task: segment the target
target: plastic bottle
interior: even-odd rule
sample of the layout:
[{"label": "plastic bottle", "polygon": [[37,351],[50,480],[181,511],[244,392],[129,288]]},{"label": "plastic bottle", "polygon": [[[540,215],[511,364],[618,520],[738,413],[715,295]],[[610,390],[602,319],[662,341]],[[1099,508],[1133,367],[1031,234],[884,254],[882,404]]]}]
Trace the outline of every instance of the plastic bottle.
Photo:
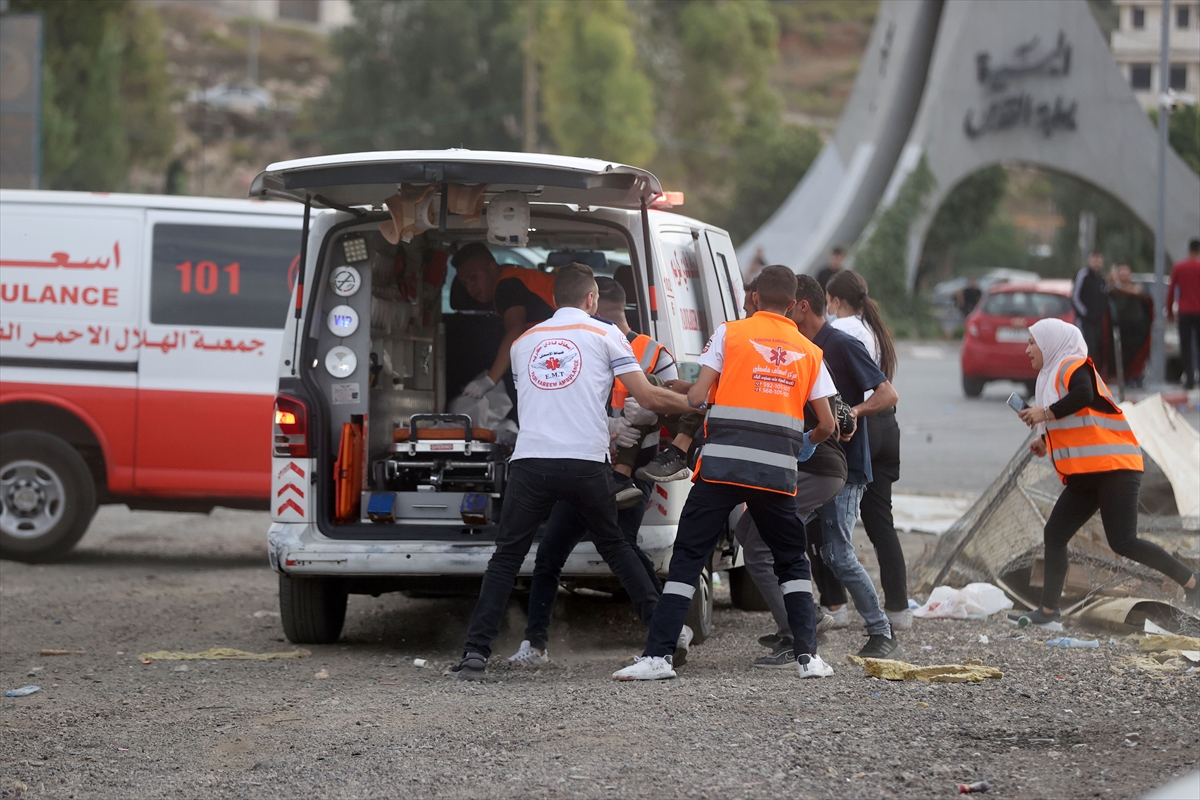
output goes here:
[{"label": "plastic bottle", "polygon": [[980,793],[990,791],[991,785],[987,780],[970,783],[960,783],[958,786],[958,794]]},{"label": "plastic bottle", "polygon": [[1063,637],[1063,638],[1048,640],[1046,646],[1066,648],[1099,648],[1099,640],[1082,640],[1070,637]]}]

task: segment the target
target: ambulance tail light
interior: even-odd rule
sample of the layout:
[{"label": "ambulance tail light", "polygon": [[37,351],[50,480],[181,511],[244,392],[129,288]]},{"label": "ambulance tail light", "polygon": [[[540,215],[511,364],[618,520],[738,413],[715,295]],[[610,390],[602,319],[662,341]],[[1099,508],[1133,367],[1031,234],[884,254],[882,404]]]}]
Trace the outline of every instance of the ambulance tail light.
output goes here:
[{"label": "ambulance tail light", "polygon": [[650,208],[661,210],[665,210],[684,205],[684,193],[679,191],[664,191],[650,204]]},{"label": "ambulance tail light", "polygon": [[307,409],[304,403],[293,397],[278,394],[275,399],[273,418],[273,454],[278,457],[305,458],[309,456],[307,416]]}]

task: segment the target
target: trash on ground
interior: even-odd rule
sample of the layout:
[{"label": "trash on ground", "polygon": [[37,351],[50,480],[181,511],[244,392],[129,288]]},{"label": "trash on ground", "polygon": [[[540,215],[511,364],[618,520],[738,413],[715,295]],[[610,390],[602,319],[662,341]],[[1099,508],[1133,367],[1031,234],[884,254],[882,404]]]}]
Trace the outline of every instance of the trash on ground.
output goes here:
[{"label": "trash on ground", "polygon": [[1153,657],[1134,655],[1121,658],[1116,666],[1110,667],[1116,675],[1125,675],[1125,670],[1121,668],[1135,668],[1151,674],[1166,675],[1178,674],[1181,669],[1195,669],[1181,658],[1170,658],[1161,663]]},{"label": "trash on ground", "polygon": [[922,666],[890,659],[864,659],[854,655],[847,655],[846,660],[850,663],[863,666],[866,676],[895,681],[916,680],[923,682],[954,683],[981,682],[986,679],[1000,679],[1004,674],[998,669],[980,664],[957,664]]},{"label": "trash on ground", "polygon": [[1161,634],[1157,635],[1148,635],[1139,641],[1139,651],[1143,653],[1150,653],[1171,650],[1200,650],[1200,638],[1170,634]]},{"label": "trash on ground", "polygon": [[962,662],[963,665],[972,666],[982,666],[984,662],[980,659],[976,658],[965,658]]},{"label": "trash on ground", "polygon": [[42,656],[53,656],[76,655],[86,655],[86,651],[80,650],[43,649],[38,653]]},{"label": "trash on ground", "polygon": [[253,653],[231,648],[212,648],[201,652],[186,652],[160,651],[139,654],[139,658],[143,663],[161,660],[263,660],[301,658],[311,655],[310,651],[302,649],[291,651],[263,653]]},{"label": "trash on ground", "polygon": [[1083,640],[1071,637],[1063,637],[1061,638],[1047,640],[1045,644],[1050,647],[1071,648],[1076,649],[1089,648],[1099,648],[1099,640]]},{"label": "trash on ground", "polygon": [[968,783],[960,783],[958,786],[958,794],[982,793],[991,790],[991,785],[987,780]]},{"label": "trash on ground", "polygon": [[989,644],[989,637],[985,634],[980,634],[977,639],[977,643],[982,644]]},{"label": "trash on ground", "polygon": [[327,669],[324,668],[314,674],[314,679],[329,679],[330,675]]},{"label": "trash on ground", "polygon": [[40,691],[40,687],[35,685],[28,685],[17,689],[8,691],[4,695],[10,698],[27,696],[39,691]]},{"label": "trash on ground", "polygon": [[281,617],[281,612],[268,610],[259,610],[250,615],[254,618]]},{"label": "trash on ground", "polygon": [[1143,627],[1143,631],[1148,634],[1161,634],[1168,635],[1172,632],[1156,624],[1147,618],[1144,622]]},{"label": "trash on ground", "polygon": [[1165,621],[1170,620],[1178,615],[1179,610],[1169,602],[1142,597],[1122,597],[1114,598],[1105,597],[1091,599],[1075,608],[1068,610],[1063,616],[1088,623],[1117,627],[1142,625],[1146,632],[1167,634],[1172,632],[1151,621],[1151,617]]},{"label": "trash on ground", "polygon": [[925,604],[912,612],[914,617],[925,618],[983,619],[1001,611],[1013,608],[1013,601],[1007,597],[1001,589],[989,583],[972,583],[961,589],[956,589],[945,585],[934,588]]},{"label": "trash on ground", "polygon": [[413,661],[413,666],[419,668],[427,668],[430,666],[428,660],[421,658],[415,658]]}]

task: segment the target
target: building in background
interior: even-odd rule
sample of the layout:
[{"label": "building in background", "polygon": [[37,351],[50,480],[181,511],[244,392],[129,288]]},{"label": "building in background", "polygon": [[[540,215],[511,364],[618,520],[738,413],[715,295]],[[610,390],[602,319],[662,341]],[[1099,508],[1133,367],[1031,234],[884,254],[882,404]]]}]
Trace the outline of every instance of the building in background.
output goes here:
[{"label": "building in background", "polygon": [[354,19],[350,0],[148,0],[157,5],[167,3],[199,6],[227,18],[254,17],[268,23],[294,23],[327,33],[349,24]]},{"label": "building in background", "polygon": [[[1156,106],[1160,80],[1161,2],[1154,0],[1114,0],[1119,12],[1118,26],[1111,34],[1110,45],[1114,58],[1143,108],[1148,111]],[[1170,6],[1169,34],[1170,62],[1169,85],[1171,90],[1196,98],[1200,93],[1200,2],[1172,2]]]}]

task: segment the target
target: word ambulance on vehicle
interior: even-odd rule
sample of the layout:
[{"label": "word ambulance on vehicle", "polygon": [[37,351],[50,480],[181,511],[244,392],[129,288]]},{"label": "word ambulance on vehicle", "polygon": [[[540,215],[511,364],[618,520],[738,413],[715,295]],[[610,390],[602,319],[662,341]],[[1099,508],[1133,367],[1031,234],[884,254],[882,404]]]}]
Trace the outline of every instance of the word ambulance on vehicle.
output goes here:
[{"label": "word ambulance on vehicle", "polygon": [[125,503],[134,508],[205,510],[213,506],[266,507],[271,481],[265,418],[272,406],[283,323],[299,264],[297,235],[302,215],[293,203],[15,190],[0,192],[0,551],[7,559],[38,560],[64,554],[83,536],[99,503]]},{"label": "word ambulance on vehicle", "polygon": [[[505,492],[508,457],[521,420],[503,383],[490,391],[483,406],[460,396],[464,386],[491,365],[505,331],[499,316],[474,302],[448,268],[457,249],[484,242],[508,269],[527,263],[544,272],[577,261],[624,284],[628,323],[667,346],[679,361],[681,378],[695,380],[699,357],[717,323],[739,317],[745,290],[728,233],[666,210],[668,197],[655,176],[642,169],[597,160],[534,154],[450,150],[361,153],[274,163],[254,179],[251,197],[293,199],[305,208],[304,266],[285,331],[275,411],[269,560],[279,574],[283,629],[292,642],[330,642],[339,638],[349,593],[468,590],[477,584],[492,553]],[[640,545],[662,570],[666,568],[689,481],[656,484],[639,534]],[[600,588],[615,580],[589,541],[576,547],[562,574],[571,585]],[[711,575],[706,572],[692,608],[702,637],[711,626]],[[713,559],[737,554],[729,543]],[[532,572],[532,553],[521,574]]]}]

